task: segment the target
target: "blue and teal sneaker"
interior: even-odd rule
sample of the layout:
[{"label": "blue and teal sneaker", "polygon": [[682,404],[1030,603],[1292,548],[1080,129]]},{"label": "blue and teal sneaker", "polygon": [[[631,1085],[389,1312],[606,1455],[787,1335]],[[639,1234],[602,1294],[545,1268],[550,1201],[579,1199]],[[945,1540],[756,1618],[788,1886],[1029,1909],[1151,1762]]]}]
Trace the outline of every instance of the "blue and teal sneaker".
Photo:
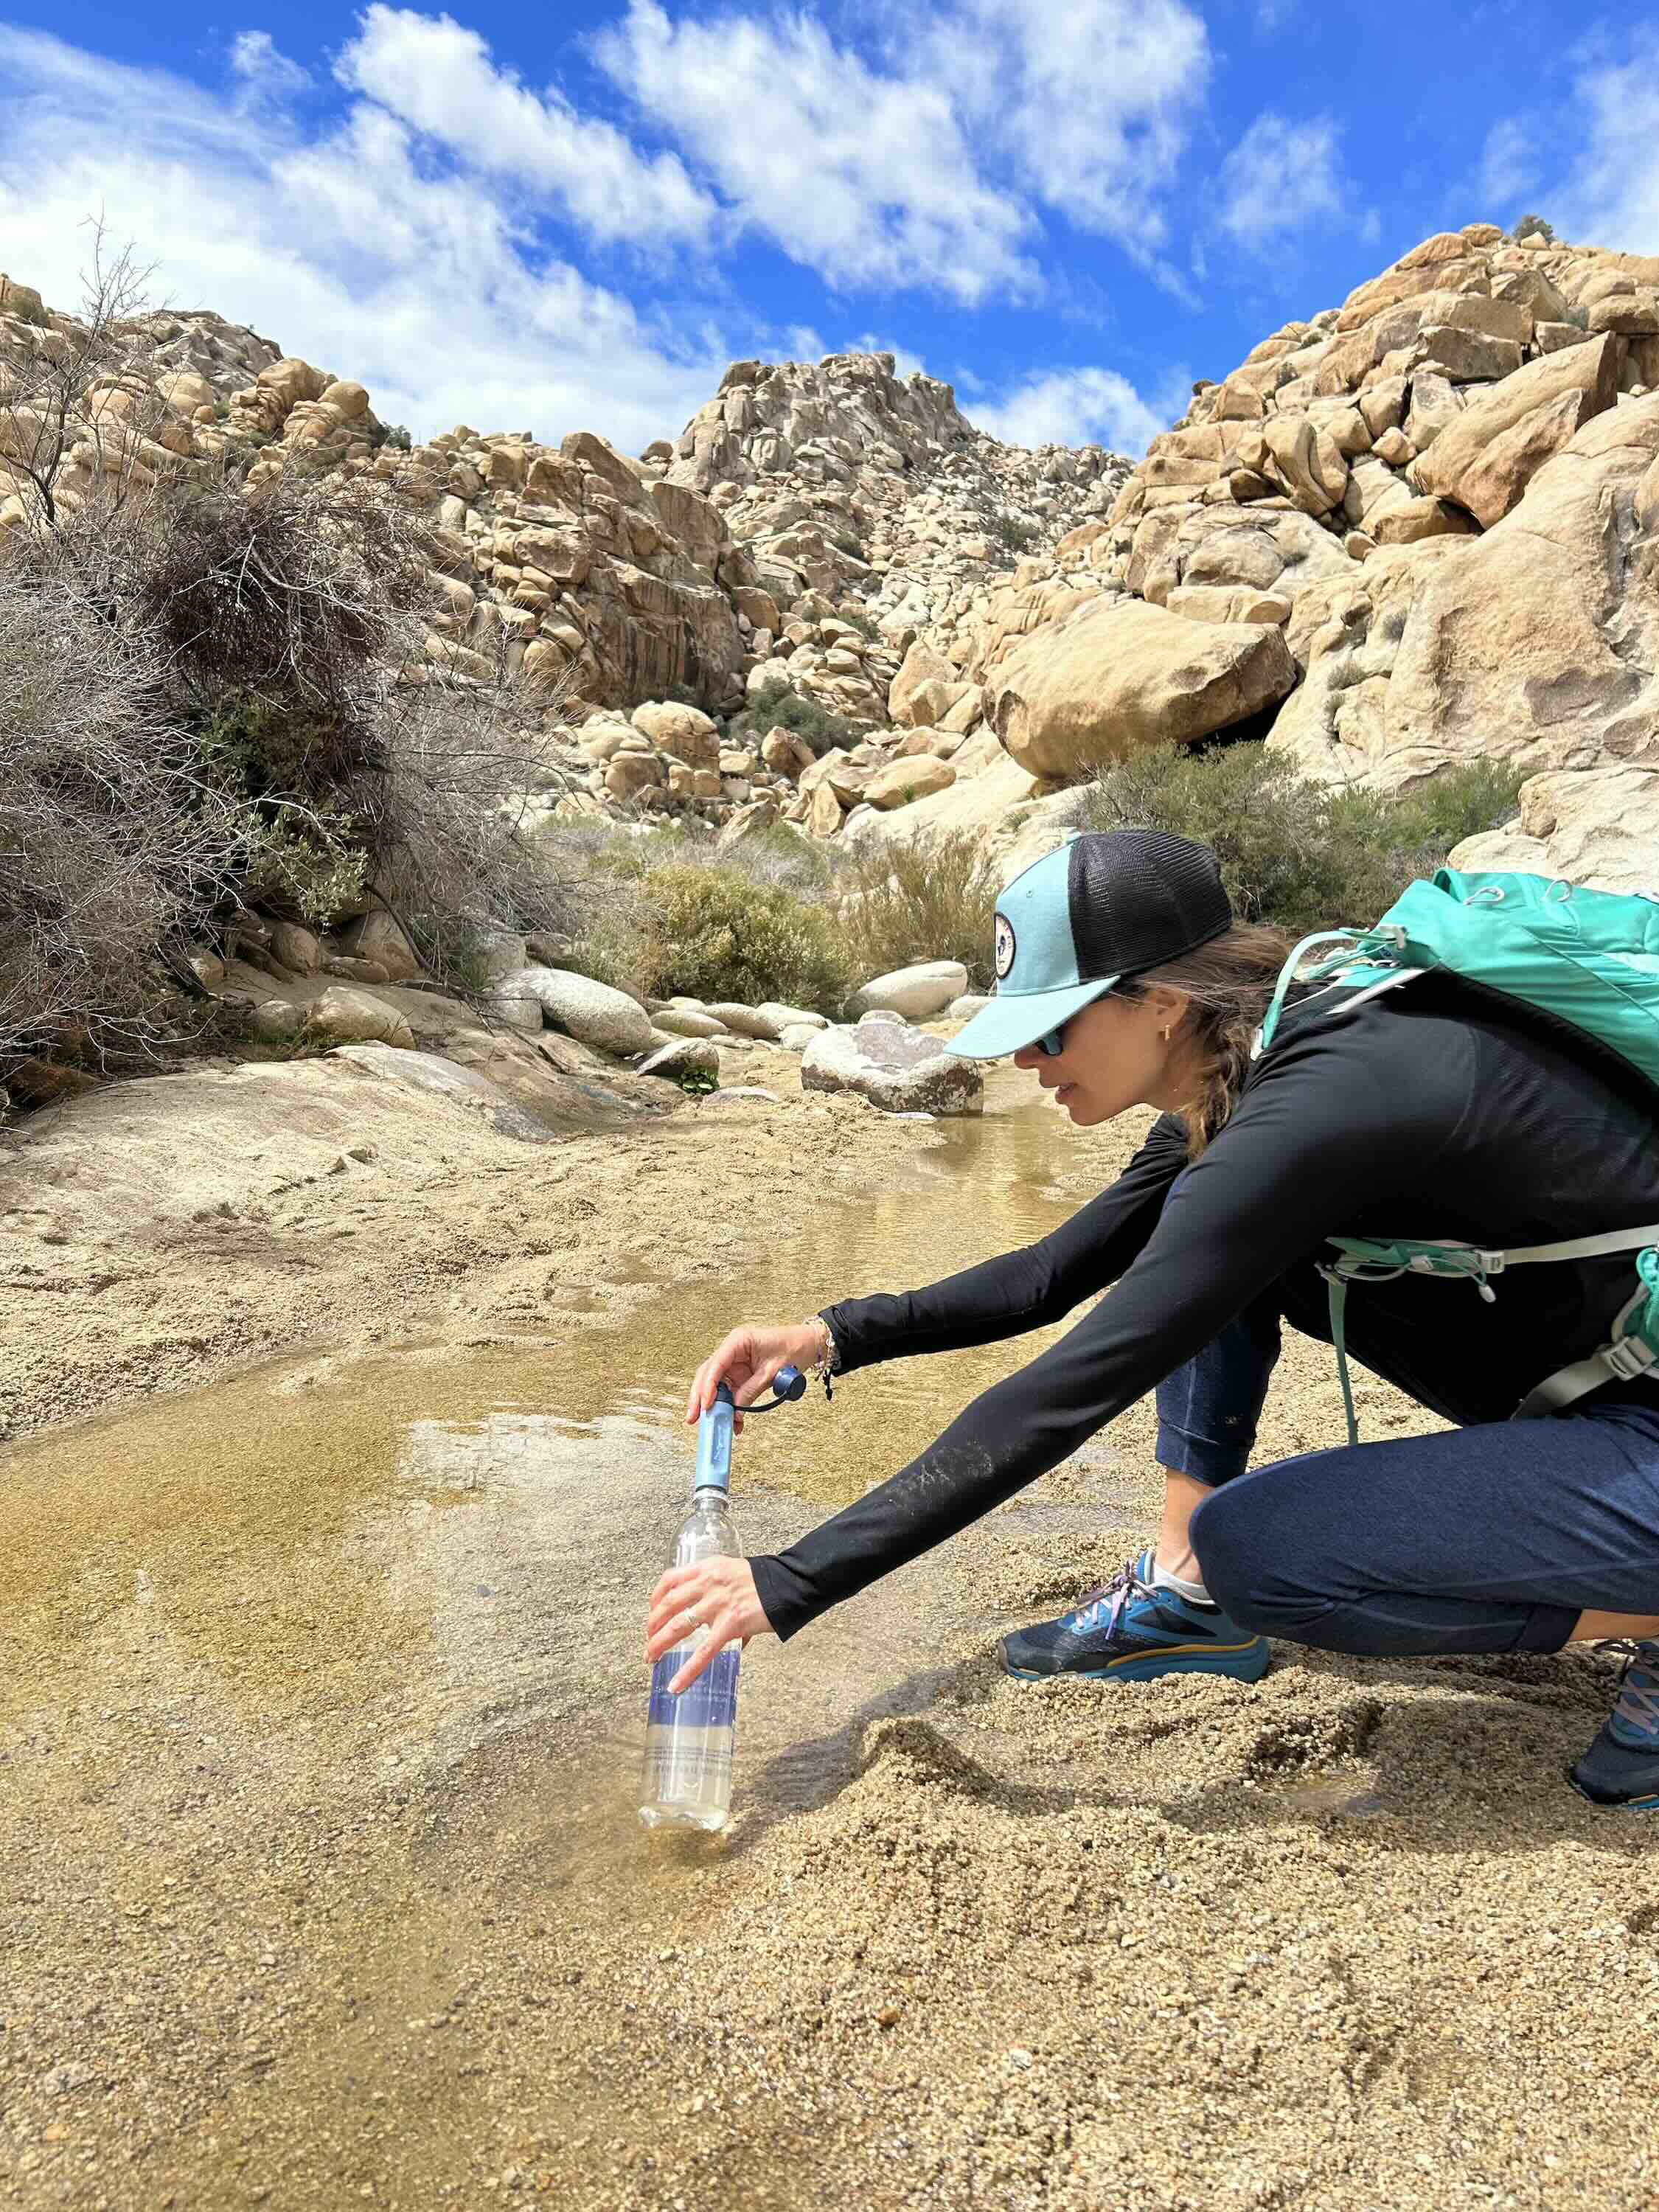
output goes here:
[{"label": "blue and teal sneaker", "polygon": [[1585,1753],[1571,1770],[1571,1778],[1583,1795],[1600,1806],[1659,1813],[1659,1639],[1644,1639],[1622,1646],[1627,1656],[1613,1712]]},{"label": "blue and teal sneaker", "polygon": [[1176,1673],[1212,1674],[1251,1682],[1261,1679],[1270,1662],[1267,1639],[1248,1634],[1215,1605],[1194,1603],[1152,1583],[1153,1553],[1149,1548],[1069,1613],[1056,1620],[1034,1624],[1002,1639],[1006,1671],[1021,1680],[1046,1679],[1062,1674],[1139,1682]]}]

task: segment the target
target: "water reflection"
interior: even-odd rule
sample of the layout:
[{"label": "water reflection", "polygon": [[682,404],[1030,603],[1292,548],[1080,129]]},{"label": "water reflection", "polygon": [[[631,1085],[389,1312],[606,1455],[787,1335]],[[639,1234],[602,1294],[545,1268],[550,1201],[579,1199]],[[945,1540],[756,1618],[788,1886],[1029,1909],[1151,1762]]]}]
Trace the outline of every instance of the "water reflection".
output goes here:
[{"label": "water reflection", "polygon": [[[611,1327],[573,1310],[568,1328],[535,1348],[426,1346],[358,1361],[252,1375],[16,1447],[0,1525],[0,1700],[15,1711],[65,1664],[94,1664],[99,1646],[137,1606],[178,1664],[208,1668],[232,1703],[252,1714],[295,1706],[356,1706],[391,1681],[417,1648],[456,1682],[526,1665],[495,1646],[489,1624],[534,1602],[536,1567],[557,1547],[591,1546],[599,1486],[614,1486],[619,1463],[666,1516],[689,1475],[694,1438],[683,1422],[684,1391],[696,1364],[738,1320],[790,1320],[848,1293],[907,1288],[1042,1236],[1077,1203],[1079,1135],[1012,1070],[992,1070],[985,1116],[938,1125],[907,1165],[902,1186],[816,1211],[805,1193],[799,1225],[725,1283],[685,1282],[639,1304]],[[962,1352],[891,1364],[849,1376],[828,1407],[816,1388],[803,1404],[745,1428],[734,1462],[740,1533],[744,1492],[774,1487],[832,1506],[857,1495],[920,1450],[966,1401],[1052,1340],[1056,1331]],[[643,1571],[635,1532],[613,1578],[636,1599]],[[608,1285],[566,1291],[574,1310]]]}]

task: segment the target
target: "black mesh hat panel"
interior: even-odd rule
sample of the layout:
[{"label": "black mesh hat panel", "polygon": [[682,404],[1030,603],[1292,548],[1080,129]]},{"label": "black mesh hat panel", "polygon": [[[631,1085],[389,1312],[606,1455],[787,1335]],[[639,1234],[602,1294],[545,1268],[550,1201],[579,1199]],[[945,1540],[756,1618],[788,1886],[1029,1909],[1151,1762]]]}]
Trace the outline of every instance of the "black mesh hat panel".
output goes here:
[{"label": "black mesh hat panel", "polygon": [[1067,848],[1069,917],[1080,981],[1146,970],[1179,957],[1223,933],[1234,920],[1215,857],[1209,848],[1190,839],[1154,829],[1079,834]]}]

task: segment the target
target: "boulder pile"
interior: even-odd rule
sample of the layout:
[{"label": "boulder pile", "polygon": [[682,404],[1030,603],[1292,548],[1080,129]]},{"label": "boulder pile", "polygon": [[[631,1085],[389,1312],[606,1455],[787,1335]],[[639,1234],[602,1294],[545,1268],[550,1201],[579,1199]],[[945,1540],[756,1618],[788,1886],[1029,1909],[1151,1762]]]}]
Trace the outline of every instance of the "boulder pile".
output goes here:
[{"label": "boulder pile", "polygon": [[[1022,860],[1065,833],[1090,774],[1157,739],[1261,735],[1307,775],[1395,794],[1475,754],[1510,762],[1523,777],[1518,822],[1477,842],[1479,859],[1646,889],[1659,874],[1659,261],[1474,223],[1426,240],[1338,305],[1265,337],[1225,379],[1196,385],[1188,412],[1134,466],[1098,448],[1010,448],[973,428],[943,382],[897,374],[891,354],[835,354],[815,364],[737,362],[685,429],[632,459],[583,430],[556,445],[460,426],[420,446],[377,418],[366,391],[210,314],[142,317],[123,333],[122,366],[88,392],[59,488],[70,507],[111,468],[143,480],[234,465],[256,486],[303,455],[307,465],[384,477],[433,531],[427,659],[441,681],[480,684],[505,672],[558,738],[520,804],[526,823],[698,814],[732,842],[782,820],[819,839],[921,838],[967,829]],[[30,434],[19,374],[78,330],[27,285],[0,276],[0,548],[32,498],[15,460]]]},{"label": "boulder pile", "polygon": [[1099,447],[1021,448],[1000,445],[961,416],[951,386],[919,373],[901,380],[892,355],[852,353],[813,364],[734,362],[717,394],[676,440],[647,448],[646,465],[709,498],[755,562],[762,592],[749,609],[757,618],[779,611],[750,641],[750,694],[781,676],[860,727],[884,726],[896,658],[919,635],[947,655],[993,574],[1029,547],[1049,547],[1085,517],[1107,514],[1130,465]]},{"label": "boulder pile", "polygon": [[962,675],[981,687],[988,720],[1011,763],[1038,777],[1083,775],[1162,737],[1196,740],[1224,730],[1263,736],[1309,776],[1396,794],[1476,756],[1508,761],[1524,775],[1518,823],[1459,848],[1461,865],[1518,866],[1629,890],[1659,880],[1659,261],[1475,225],[1428,239],[1336,307],[1266,338],[1227,379],[1196,386],[1188,418],[1154,441],[1103,521],[1085,523],[982,604]]},{"label": "boulder pile", "polygon": [[[573,743],[554,745],[521,800],[529,820],[685,811],[720,823],[762,798],[819,835],[830,833],[903,741],[879,749],[905,649],[924,634],[944,651],[986,586],[1029,545],[1048,549],[1083,515],[1106,512],[1129,464],[1101,450],[1002,447],[961,416],[950,386],[921,375],[898,379],[891,355],[834,355],[819,364],[738,362],[686,431],[635,459],[583,429],[550,447],[526,432],[480,432],[463,424],[419,444],[375,415],[367,390],[211,313],[140,315],[106,335],[100,374],[88,380],[54,495],[71,512],[103,477],[145,487],[165,475],[234,471],[253,490],[293,465],[384,479],[425,525],[433,553],[424,650],[433,674],[455,684],[512,680],[529,718],[574,725]],[[37,497],[19,463],[43,435],[28,398],[41,359],[69,359],[88,333],[28,286],[0,275],[0,537],[27,520]],[[878,743],[834,793],[801,784],[815,749],[764,718],[768,699],[787,691]],[[928,765],[888,778],[871,804],[889,809],[951,780]],[[720,726],[750,703],[758,709],[751,735],[724,744]]]}]

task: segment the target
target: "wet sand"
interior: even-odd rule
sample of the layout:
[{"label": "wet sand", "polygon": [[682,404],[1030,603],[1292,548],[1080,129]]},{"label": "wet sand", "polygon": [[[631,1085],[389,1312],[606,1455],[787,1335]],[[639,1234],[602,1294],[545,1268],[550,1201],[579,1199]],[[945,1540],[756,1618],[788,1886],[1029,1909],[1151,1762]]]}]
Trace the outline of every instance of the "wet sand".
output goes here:
[{"label": "wet sand", "polygon": [[[595,2212],[794,2212],[860,2201],[872,2212],[1505,2206],[1626,2212],[1659,2196],[1652,2069],[1659,2019],[1659,1867],[1648,1824],[1584,1806],[1561,1773],[1606,1710],[1607,1664],[1585,1656],[1382,1665],[1284,1650],[1262,1684],[1016,1685],[994,1664],[1000,1630],[1069,1601],[1140,1540],[1156,1494],[1149,1408],[1139,1408],[1019,1500],[782,1646],[763,1640],[744,1660],[734,1824],[696,1843],[641,1835],[631,1804],[641,1730],[641,1620],[691,1463],[676,1410],[688,1365],[733,1317],[800,1311],[837,1292],[920,1279],[1040,1233],[1109,1173],[1121,1135],[1077,1140],[1054,1120],[996,1111],[977,1132],[844,1115],[807,1125],[799,1100],[637,1147],[460,1154],[420,1194],[430,1297],[365,1304],[366,1271],[329,1256],[307,1308],[361,1328],[245,1372],[246,1345],[197,1355],[205,1386],[45,1431],[7,1455],[0,1567],[0,1908],[8,1936],[0,2048],[0,2202],[94,2208],[556,2203]],[[736,1448],[738,1526],[749,1549],[771,1548],[903,1459],[1027,1345],[874,1370],[749,1429]],[[1341,1409],[1328,1351],[1292,1343],[1267,1408],[1265,1456],[1339,1440]],[[288,1255],[319,1244],[338,1179],[289,1194]],[[9,1371],[90,1376],[41,1323]],[[754,1202],[696,1243],[693,1197],[740,1186]],[[249,1310],[281,1310],[257,1239],[234,1277]],[[1368,1435],[1416,1423],[1390,1391],[1361,1382]],[[191,1297],[183,1235],[164,1335]],[[383,1263],[420,1241],[380,1218]],[[547,1252],[509,1249],[519,1208]],[[64,1308],[76,1338],[99,1292]],[[140,1346],[114,1395],[144,1387]]]}]

